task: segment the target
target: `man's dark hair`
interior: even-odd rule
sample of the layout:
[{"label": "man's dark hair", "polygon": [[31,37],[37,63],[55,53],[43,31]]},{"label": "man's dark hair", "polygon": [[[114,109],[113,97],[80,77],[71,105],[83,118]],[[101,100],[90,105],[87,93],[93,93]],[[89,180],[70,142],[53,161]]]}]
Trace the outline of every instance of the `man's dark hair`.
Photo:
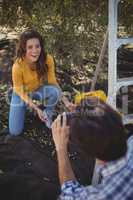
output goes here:
[{"label": "man's dark hair", "polygon": [[81,101],[80,105],[78,106],[77,107],[75,112],[68,117],[69,121],[68,122],[70,126],[70,140],[77,143],[85,153],[87,153],[89,157],[90,156],[97,158],[104,161],[112,161],[120,158],[125,155],[126,151],[127,151],[126,134],[123,123],[122,122],[121,115],[107,104],[97,98],[91,98],[93,97],[86,99]]}]

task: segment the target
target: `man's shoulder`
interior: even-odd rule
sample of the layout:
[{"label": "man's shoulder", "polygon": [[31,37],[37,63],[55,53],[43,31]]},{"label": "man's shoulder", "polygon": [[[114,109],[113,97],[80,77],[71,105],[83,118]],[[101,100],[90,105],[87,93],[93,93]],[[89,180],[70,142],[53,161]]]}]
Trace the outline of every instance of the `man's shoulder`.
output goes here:
[{"label": "man's shoulder", "polygon": [[129,145],[132,144],[133,144],[133,135],[129,137],[127,141]]},{"label": "man's shoulder", "polygon": [[128,150],[127,151],[126,157],[127,165],[128,169],[132,171],[133,169],[133,136],[130,136],[127,141]]}]

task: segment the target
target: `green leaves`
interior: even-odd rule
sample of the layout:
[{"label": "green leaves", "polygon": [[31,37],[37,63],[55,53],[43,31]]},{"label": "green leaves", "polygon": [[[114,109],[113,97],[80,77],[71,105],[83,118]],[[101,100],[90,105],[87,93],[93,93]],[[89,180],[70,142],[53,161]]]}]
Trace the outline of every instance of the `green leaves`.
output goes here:
[{"label": "green leaves", "polygon": [[[32,0],[26,1],[28,0],[3,0],[2,7],[0,22],[1,25],[7,25],[13,28],[19,27],[21,30],[21,27],[33,27],[37,29],[43,36],[45,40],[45,46],[48,51],[55,55],[58,64],[66,68],[82,65],[82,61],[84,58],[90,60],[94,60],[97,62],[105,31],[107,27],[108,21],[108,0],[95,0],[95,4],[93,0],[54,0],[37,0],[39,1]],[[123,29],[123,25],[127,33],[133,33],[132,27],[133,15],[133,0],[122,0],[119,6],[119,24]]]}]

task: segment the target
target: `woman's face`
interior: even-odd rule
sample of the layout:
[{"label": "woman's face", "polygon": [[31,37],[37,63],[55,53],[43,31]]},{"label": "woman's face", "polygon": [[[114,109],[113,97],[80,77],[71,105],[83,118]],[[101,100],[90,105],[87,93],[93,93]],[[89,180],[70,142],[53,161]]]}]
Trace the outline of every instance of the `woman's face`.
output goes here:
[{"label": "woman's face", "polygon": [[34,38],[27,40],[26,45],[26,52],[25,57],[27,61],[29,64],[33,64],[33,63],[37,62],[38,59],[40,55],[41,51],[41,47],[39,39],[35,38]]}]

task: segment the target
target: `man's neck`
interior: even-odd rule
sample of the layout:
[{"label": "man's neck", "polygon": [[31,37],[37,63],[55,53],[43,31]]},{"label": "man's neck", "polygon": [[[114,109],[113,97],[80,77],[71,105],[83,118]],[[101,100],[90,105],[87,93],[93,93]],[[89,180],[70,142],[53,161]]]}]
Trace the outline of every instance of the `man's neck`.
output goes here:
[{"label": "man's neck", "polygon": [[106,163],[106,161],[101,161],[103,160],[96,159],[96,164],[103,165],[107,164]]}]

